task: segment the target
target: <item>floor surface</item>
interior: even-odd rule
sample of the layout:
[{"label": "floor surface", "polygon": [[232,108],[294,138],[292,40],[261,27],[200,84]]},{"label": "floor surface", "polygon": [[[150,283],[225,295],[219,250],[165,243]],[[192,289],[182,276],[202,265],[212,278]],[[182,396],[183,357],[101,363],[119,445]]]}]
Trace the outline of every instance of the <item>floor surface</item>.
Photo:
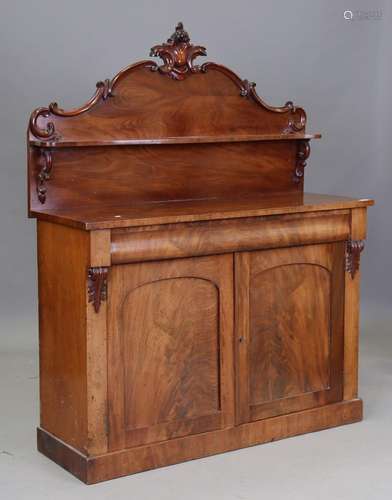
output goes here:
[{"label": "floor surface", "polygon": [[34,317],[9,321],[0,329],[0,500],[122,499],[153,500],[208,500],[212,499],[237,500],[269,499],[278,500],[392,500],[392,312],[383,313],[373,310],[365,315],[362,328],[360,394],[365,403],[365,417],[363,422],[271,443],[143,473],[91,486],[87,486],[37,452],[35,442],[35,428],[38,423],[38,365],[35,339],[31,333],[36,330]]}]

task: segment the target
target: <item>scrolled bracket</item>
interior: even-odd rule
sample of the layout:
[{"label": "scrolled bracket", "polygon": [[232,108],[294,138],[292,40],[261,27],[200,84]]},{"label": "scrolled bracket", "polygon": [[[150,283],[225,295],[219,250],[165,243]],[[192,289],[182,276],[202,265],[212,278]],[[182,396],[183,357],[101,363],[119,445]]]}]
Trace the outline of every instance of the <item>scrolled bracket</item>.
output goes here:
[{"label": "scrolled bracket", "polygon": [[360,263],[360,255],[364,248],[365,243],[364,240],[353,240],[349,239],[346,244],[346,258],[345,267],[346,271],[350,274],[351,278],[354,279],[356,273],[359,269]]},{"label": "scrolled bracket", "polygon": [[41,139],[55,141],[61,138],[55,130],[55,126],[53,122],[49,121],[43,129],[38,124],[39,118],[49,118],[51,114],[50,108],[46,107],[41,107],[34,110],[30,116],[29,125],[29,129],[32,134],[36,137]]},{"label": "scrolled bracket", "polygon": [[306,115],[305,110],[299,107],[296,107],[292,101],[288,101],[285,105],[285,108],[289,109],[290,113],[287,127],[285,130],[286,133],[296,133],[300,132],[304,130],[306,125]]},{"label": "scrolled bracket", "polygon": [[40,107],[33,111],[30,117],[29,124],[29,129],[32,135],[40,139],[47,141],[54,142],[62,138],[56,131],[54,122],[48,121],[44,127],[39,127],[39,120],[42,118],[50,118],[51,116],[66,117],[71,117],[79,115],[91,109],[100,100],[106,101],[108,97],[112,97],[112,82],[108,79],[96,83],[96,90],[90,100],[86,102],[83,106],[67,111],[59,107],[56,102],[51,103],[48,107]]},{"label": "scrolled bracket", "polygon": [[53,165],[53,161],[52,152],[50,149],[41,149],[41,162],[42,166],[38,174],[37,179],[37,193],[39,201],[43,204],[45,203],[46,199],[47,188],[46,183],[50,178]]},{"label": "scrolled bracket", "polygon": [[102,301],[106,301],[107,297],[107,287],[108,267],[90,267],[88,270],[88,299],[89,303],[92,303],[95,311],[98,314],[100,307]]},{"label": "scrolled bracket", "polygon": [[298,142],[296,159],[294,175],[294,183],[300,183],[304,176],[304,170],[307,164],[307,160],[310,154],[310,147],[309,140],[300,140]]}]

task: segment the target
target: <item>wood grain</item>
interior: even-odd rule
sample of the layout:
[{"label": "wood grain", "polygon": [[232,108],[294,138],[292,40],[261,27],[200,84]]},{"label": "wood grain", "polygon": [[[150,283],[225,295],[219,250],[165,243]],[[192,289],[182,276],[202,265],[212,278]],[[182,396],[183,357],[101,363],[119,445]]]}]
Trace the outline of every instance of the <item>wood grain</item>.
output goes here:
[{"label": "wood grain", "polygon": [[[191,43],[188,33],[180,22],[171,37],[150,50],[160,61],[144,60],[126,67],[113,78],[98,82],[92,97],[80,107],[65,111],[56,102],[32,111],[28,129],[28,215],[38,219],[41,426],[38,430],[38,449],[87,483],[89,483],[362,419],[362,402],[357,399],[359,291],[358,255],[366,235],[366,210],[373,200],[304,193],[304,174],[310,151],[309,141],[321,135],[305,133],[306,112],[289,101],[279,108],[266,104],[256,92],[254,83],[240,77],[229,68],[212,62],[197,64],[194,58],[206,54],[205,47]],[[345,248],[351,248],[354,259],[345,261]]]},{"label": "wood grain", "polygon": [[223,427],[233,410],[234,401],[233,395],[232,352],[231,298],[232,286],[232,256],[221,256],[208,258],[177,260],[172,263],[137,264],[124,266],[114,266],[111,271],[111,285],[109,305],[109,398],[111,403],[110,414],[110,449],[113,450],[210,430]]},{"label": "wood grain", "polygon": [[321,407],[259,421],[222,430],[209,432],[203,434],[175,439],[168,441],[120,451],[91,458],[83,458],[73,449],[66,444],[38,428],[38,447],[40,451],[86,483],[91,484],[138,472],[233,450],[240,448],[273,441],[297,435],[355,422],[362,420],[362,401],[357,399],[328,405]]},{"label": "wood grain", "polygon": [[148,139],[120,139],[86,140],[80,141],[64,140],[54,143],[41,140],[30,140],[29,145],[41,149],[51,149],[56,150],[60,148],[88,147],[95,146],[138,146],[173,144],[197,144],[220,143],[269,141],[300,141],[321,138],[321,134],[317,133],[313,134],[293,133],[292,134],[282,133],[274,134],[271,133],[267,134],[251,134],[247,135],[243,134],[239,135],[233,134],[201,136],[203,135],[193,136],[165,137],[157,139],[152,138]]},{"label": "wood grain", "polygon": [[[86,303],[87,307],[86,328],[86,356],[87,390],[87,414],[88,426],[87,431],[88,455],[96,455],[108,451],[108,400],[107,395],[108,391],[107,384],[107,301],[101,302],[98,315],[88,300],[88,290],[86,286]],[[93,267],[110,266],[110,231],[106,230],[89,231],[89,266]]]},{"label": "wood grain", "polygon": [[111,248],[111,258],[113,264],[201,255],[214,254],[265,248],[282,247],[321,242],[346,240],[350,232],[349,213],[342,210],[303,215],[289,215],[262,217],[242,218],[228,220],[199,222],[147,227],[142,229],[122,229],[112,231]]},{"label": "wood grain", "polygon": [[76,208],[82,206],[99,207],[115,201],[120,205],[141,202],[160,202],[168,200],[182,200],[231,197],[263,192],[282,191],[295,192],[302,189],[293,179],[296,148],[295,140],[294,141],[246,142],[211,144],[163,145],[113,148],[102,146],[98,147],[61,149],[53,152],[51,178],[45,182],[46,192],[44,206],[39,199],[36,188],[37,180],[42,168],[41,154],[30,166],[31,209],[44,211],[52,209]]},{"label": "wood grain", "polygon": [[235,257],[238,268],[237,295],[238,308],[250,319],[237,325],[238,359],[239,367],[237,384],[239,388],[238,395],[239,415],[255,420],[330,403],[342,399],[343,335],[343,304],[344,282],[342,262],[344,258],[344,242],[332,244],[314,245],[240,254]]},{"label": "wood grain", "polygon": [[[344,399],[346,400],[357,397],[358,393],[358,366],[359,344],[359,322],[360,318],[359,314],[360,296],[360,268],[353,277],[347,270],[345,276],[345,324],[344,357]],[[366,239],[366,210],[359,208],[351,210],[351,239],[356,240]]]},{"label": "wood grain", "polygon": [[123,339],[125,379],[133,382],[125,387],[125,428],[130,431],[152,427],[184,419],[195,419],[207,415],[216,415],[219,411],[219,353],[218,349],[219,335],[218,329],[219,309],[218,291],[214,283],[200,278],[184,278],[162,279],[138,286],[121,299],[123,311],[120,317]]},{"label": "wood grain", "polygon": [[[250,94],[241,96],[240,79],[219,65],[210,64],[204,72],[194,73],[192,77],[178,82],[150,69],[155,63],[151,61],[141,61],[132,65],[117,78],[111,92],[111,97],[102,99],[104,88],[98,89],[102,94],[90,109],[80,108],[85,111],[81,113],[76,112],[71,116],[61,116],[56,112],[58,108],[52,106],[53,112],[48,112],[46,117],[41,113],[36,122],[40,130],[45,130],[51,122],[58,137],[43,139],[56,143],[71,141],[81,144],[85,141],[97,141],[137,139],[151,139],[187,136],[202,136],[232,134],[238,135],[282,133],[289,128],[289,122],[298,120],[295,108],[287,106],[278,111],[259,102]],[[30,140],[36,139],[30,128]]]},{"label": "wood grain", "polygon": [[94,231],[90,231],[89,235],[90,237],[90,267],[101,267],[110,266],[111,262],[110,256],[111,234],[110,230],[98,230]]},{"label": "wood grain", "polygon": [[249,371],[249,350],[243,347],[249,343],[250,321],[250,309],[249,305],[250,287],[250,261],[248,252],[239,252],[234,255],[235,288],[234,291],[235,297],[234,301],[235,305],[235,330],[234,334],[235,342],[235,361],[236,413],[236,425],[250,421],[250,407],[249,402],[250,394]]},{"label": "wood grain", "polygon": [[252,406],[272,401],[296,396],[306,393],[321,391],[329,388],[329,357],[330,303],[331,287],[329,270],[318,265],[303,263],[291,263],[281,265],[252,273],[250,288],[250,308],[251,324],[249,354],[250,403]]},{"label": "wood grain", "polygon": [[89,241],[87,232],[45,222],[38,222],[38,271],[39,293],[40,373],[41,426],[48,431],[86,454],[88,449],[87,436],[87,396],[86,305],[86,273],[89,257]]},{"label": "wood grain", "polygon": [[140,226],[209,220],[219,220],[246,217],[277,215],[296,213],[318,212],[371,206],[374,202],[370,199],[360,200],[347,197],[308,193],[296,192],[294,193],[278,193],[221,199],[198,200],[170,201],[159,203],[144,203],[121,205],[116,204],[114,199],[110,204],[94,207],[83,206],[72,209],[35,211],[31,213],[40,220],[45,220],[74,227],[91,230]]}]

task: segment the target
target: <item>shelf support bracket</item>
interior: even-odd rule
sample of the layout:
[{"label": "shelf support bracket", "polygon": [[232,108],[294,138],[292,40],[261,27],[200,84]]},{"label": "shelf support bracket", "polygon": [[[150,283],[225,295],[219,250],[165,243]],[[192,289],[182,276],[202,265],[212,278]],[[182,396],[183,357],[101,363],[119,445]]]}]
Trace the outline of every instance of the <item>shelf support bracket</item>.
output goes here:
[{"label": "shelf support bracket", "polygon": [[39,201],[44,204],[46,200],[46,196],[47,188],[46,183],[50,178],[53,164],[52,151],[49,149],[41,149],[41,163],[42,167],[37,177],[37,193]]}]

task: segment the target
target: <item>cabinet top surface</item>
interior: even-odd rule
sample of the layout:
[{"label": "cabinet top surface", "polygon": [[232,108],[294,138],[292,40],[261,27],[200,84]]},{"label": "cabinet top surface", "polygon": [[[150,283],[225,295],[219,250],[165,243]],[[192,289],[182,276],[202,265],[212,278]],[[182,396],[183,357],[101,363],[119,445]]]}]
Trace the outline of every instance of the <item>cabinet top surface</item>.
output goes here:
[{"label": "cabinet top surface", "polygon": [[114,205],[95,208],[87,206],[83,208],[62,210],[49,210],[31,213],[37,218],[82,229],[91,230],[141,226],[200,221],[230,219],[245,217],[290,214],[345,209],[371,206],[374,202],[370,199],[356,199],[348,197],[300,192],[302,193],[278,193],[253,197],[233,199],[180,200],[172,202],[141,203],[118,206]]}]

